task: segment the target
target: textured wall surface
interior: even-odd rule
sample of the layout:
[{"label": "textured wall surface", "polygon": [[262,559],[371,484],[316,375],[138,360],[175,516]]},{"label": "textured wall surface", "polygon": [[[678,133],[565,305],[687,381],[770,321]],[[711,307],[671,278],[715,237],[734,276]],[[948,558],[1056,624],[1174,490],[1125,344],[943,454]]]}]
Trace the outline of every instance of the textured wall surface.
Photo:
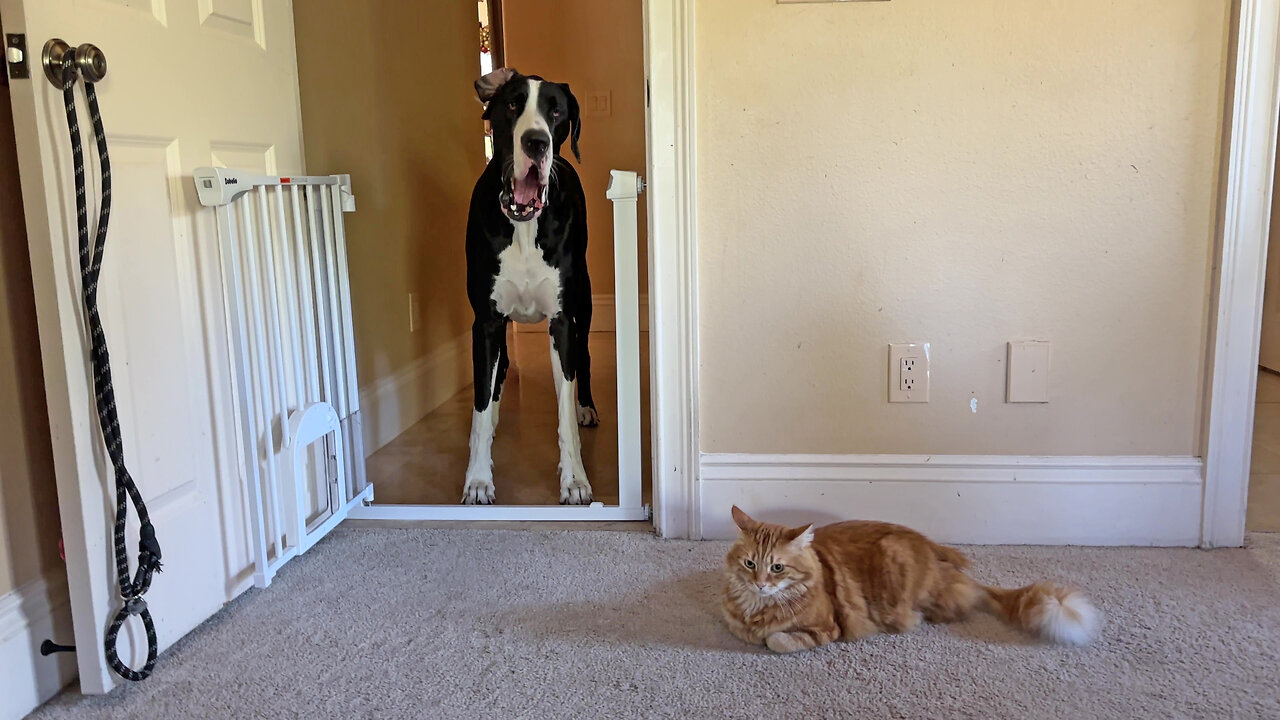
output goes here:
[{"label": "textured wall surface", "polygon": [[[1101,454],[1193,454],[1197,452],[1229,16],[1228,0],[894,2],[779,6],[771,0],[699,0],[696,9],[702,450],[718,452]],[[1046,339],[1053,343],[1049,405],[1005,405],[1005,342],[1014,339]],[[887,342],[932,342],[932,401],[926,405],[887,404]]]},{"label": "textured wall surface", "polygon": [[30,267],[8,86],[0,86],[0,429],[0,544],[0,595],[42,577],[64,572],[57,550],[60,525]]},{"label": "textured wall surface", "polygon": [[[485,163],[481,110],[472,85],[479,73],[478,15],[474,3],[375,3],[309,0],[294,5],[302,117],[308,173],[350,173],[359,211],[346,217],[359,382],[366,387],[391,375],[469,331],[472,317],[465,290],[465,226],[471,191]],[[398,70],[388,65],[388,49],[403,46],[405,31],[415,32],[411,59]],[[423,325],[416,333],[408,331],[409,295],[417,293]],[[343,62],[334,62],[340,48]]]},{"label": "textured wall surface", "polygon": [[[641,0],[503,0],[505,54],[507,64],[525,73],[543,76],[552,81],[568,83],[583,107],[582,162],[571,161],[582,180],[587,197],[589,230],[588,261],[593,293],[611,295],[614,291],[613,238],[613,207],[606,197],[610,169],[633,170],[643,175],[645,166],[644,44]],[[646,214],[643,194],[639,202],[640,286],[642,294],[647,286]],[[592,94],[610,94],[611,113],[594,113],[588,108]],[[567,143],[561,155],[572,157]]]}]

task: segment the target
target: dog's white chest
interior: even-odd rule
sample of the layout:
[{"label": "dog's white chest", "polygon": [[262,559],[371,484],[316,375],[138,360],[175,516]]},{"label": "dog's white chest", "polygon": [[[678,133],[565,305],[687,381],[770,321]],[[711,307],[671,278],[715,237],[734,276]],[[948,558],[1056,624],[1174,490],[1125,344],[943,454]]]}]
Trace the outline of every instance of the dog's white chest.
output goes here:
[{"label": "dog's white chest", "polygon": [[537,219],[514,224],[513,243],[499,254],[499,272],[496,278],[492,296],[498,312],[520,323],[535,323],[560,313],[560,273],[544,261],[542,250],[536,246]]}]

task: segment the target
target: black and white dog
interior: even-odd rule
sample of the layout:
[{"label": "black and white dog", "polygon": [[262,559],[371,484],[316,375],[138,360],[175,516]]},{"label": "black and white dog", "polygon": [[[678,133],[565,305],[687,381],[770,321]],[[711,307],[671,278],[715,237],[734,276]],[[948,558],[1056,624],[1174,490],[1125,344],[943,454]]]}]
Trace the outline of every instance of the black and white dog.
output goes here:
[{"label": "black and white dog", "polygon": [[561,504],[582,505],[592,502],[592,491],[583,465],[578,425],[594,426],[600,421],[591,396],[588,343],[592,309],[586,258],[587,235],[585,195],[578,175],[559,152],[566,139],[580,162],[578,146],[581,124],[578,102],[567,86],[501,68],[481,78],[474,84],[493,136],[493,157],[475,185],[470,204],[466,242],[468,296],[474,312],[472,351],[475,395],[469,459],[462,499],[463,504],[490,504],[495,501],[491,449],[498,418],[501,393],[509,363],[506,341],[509,322],[534,323],[548,318],[553,375],[557,397]]}]

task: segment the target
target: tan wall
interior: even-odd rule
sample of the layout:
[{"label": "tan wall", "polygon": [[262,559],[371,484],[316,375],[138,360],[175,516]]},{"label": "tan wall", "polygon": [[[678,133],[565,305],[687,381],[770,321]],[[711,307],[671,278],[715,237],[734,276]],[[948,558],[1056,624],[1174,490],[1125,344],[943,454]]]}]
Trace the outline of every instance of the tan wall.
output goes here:
[{"label": "tan wall", "polygon": [[32,285],[16,158],[16,151],[8,86],[0,86],[0,430],[0,595],[52,572],[63,572],[57,549],[60,526]]},{"label": "tan wall", "polygon": [[[696,0],[702,443],[705,451],[852,453],[1187,454],[1197,453],[1228,26],[1229,0],[932,1],[780,6],[772,0]],[[1018,338],[1053,341],[1050,404],[1004,405],[1005,341]],[[932,401],[927,405],[887,404],[887,343],[911,339],[933,343]]]},{"label": "tan wall", "polygon": [[[587,194],[589,233],[588,265],[594,294],[612,294],[614,289],[612,207],[605,195],[611,169],[632,170],[645,174],[645,106],[642,7],[640,0],[504,0],[502,7],[506,64],[524,73],[538,75],[552,81],[568,83],[585,111],[580,145],[583,161],[577,168]],[[646,214],[643,195],[640,201],[640,289],[647,288]],[[590,95],[609,92],[612,112],[607,116],[591,116],[586,106]],[[567,142],[561,154],[572,158]]]},{"label": "tan wall", "polygon": [[[309,173],[350,172],[359,211],[347,216],[349,259],[359,378],[363,387],[392,374],[470,330],[472,317],[465,290],[465,226],[471,190],[485,163],[481,111],[472,88],[480,67],[477,10],[473,3],[369,3],[344,0],[307,0],[294,6],[306,162]],[[408,332],[409,292],[418,293],[423,329]]]}]

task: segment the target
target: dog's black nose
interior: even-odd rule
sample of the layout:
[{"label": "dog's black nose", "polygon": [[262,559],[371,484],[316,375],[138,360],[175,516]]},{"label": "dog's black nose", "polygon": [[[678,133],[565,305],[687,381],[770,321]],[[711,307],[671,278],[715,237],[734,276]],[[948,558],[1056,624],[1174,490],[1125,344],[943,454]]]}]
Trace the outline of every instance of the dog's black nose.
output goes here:
[{"label": "dog's black nose", "polygon": [[545,154],[550,144],[550,137],[546,132],[539,130],[528,130],[523,135],[521,139],[523,149],[526,155],[531,158],[538,158]]}]

